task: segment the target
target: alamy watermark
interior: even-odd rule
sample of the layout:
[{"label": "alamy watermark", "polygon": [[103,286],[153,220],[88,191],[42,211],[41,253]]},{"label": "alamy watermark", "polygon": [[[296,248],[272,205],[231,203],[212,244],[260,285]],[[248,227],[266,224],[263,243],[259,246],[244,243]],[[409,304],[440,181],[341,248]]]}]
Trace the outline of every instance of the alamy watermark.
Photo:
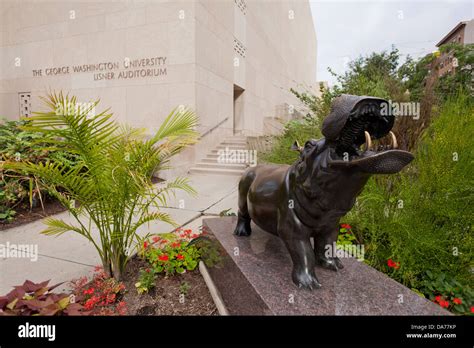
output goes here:
[{"label": "alamy watermark", "polygon": [[334,242],[325,246],[325,258],[331,258],[335,257],[340,258],[354,257],[360,262],[364,260],[365,253],[364,244],[348,244],[338,245]]},{"label": "alamy watermark", "polygon": [[92,117],[96,115],[95,107],[96,103],[92,102],[63,102],[65,103],[58,102],[55,106],[55,111],[57,116],[58,115],[77,116],[86,114],[87,117]]},{"label": "alamy watermark", "polygon": [[257,165],[257,150],[235,149],[231,149],[227,148],[218,150],[218,156],[217,163],[238,164],[248,164],[253,167]]},{"label": "alamy watermark", "polygon": [[418,120],[420,117],[420,103],[416,102],[396,102],[391,100],[387,100],[389,101],[381,103],[380,108],[381,106],[380,114],[383,116],[391,116],[400,117],[398,116],[407,117],[411,117],[415,120]]},{"label": "alamy watermark", "polygon": [[8,242],[5,244],[0,244],[0,258],[29,258],[31,262],[36,262],[38,259],[38,244],[11,244]]}]

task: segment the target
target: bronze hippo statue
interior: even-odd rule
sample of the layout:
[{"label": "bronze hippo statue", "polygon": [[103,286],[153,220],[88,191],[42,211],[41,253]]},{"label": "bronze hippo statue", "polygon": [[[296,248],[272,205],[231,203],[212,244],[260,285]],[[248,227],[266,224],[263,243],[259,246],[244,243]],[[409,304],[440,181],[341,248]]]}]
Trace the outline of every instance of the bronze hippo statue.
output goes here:
[{"label": "bronze hippo statue", "polygon": [[[323,138],[319,140],[308,140],[302,148],[296,142],[292,148],[300,152],[300,158],[291,165],[258,165],[247,169],[239,182],[238,221],[234,234],[238,236],[249,236],[251,232],[251,220],[265,231],[279,236],[284,242],[290,254],[293,263],[292,280],[298,287],[312,290],[321,286],[314,271],[316,265],[335,270],[342,268],[342,262],[336,257],[326,257],[325,247],[336,242],[339,231],[339,221],[353,206],[357,197],[372,174],[386,174],[397,173],[413,160],[413,155],[409,152],[397,149],[397,139],[391,130],[394,122],[386,100],[374,97],[343,95],[333,101],[330,114],[325,118],[322,127]],[[371,140],[381,139],[377,142],[383,143],[387,136],[388,140],[385,145],[379,144],[375,149]],[[310,241],[310,237],[314,237],[314,250]]]}]

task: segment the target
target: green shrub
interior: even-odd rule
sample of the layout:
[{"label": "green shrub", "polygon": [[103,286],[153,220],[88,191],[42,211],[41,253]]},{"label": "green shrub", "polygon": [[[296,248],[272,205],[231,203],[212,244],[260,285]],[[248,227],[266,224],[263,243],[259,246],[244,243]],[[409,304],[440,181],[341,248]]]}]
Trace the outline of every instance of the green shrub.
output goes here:
[{"label": "green shrub", "polygon": [[474,305],[474,289],[464,286],[452,277],[443,273],[434,273],[428,269],[422,283],[420,290],[427,297],[432,301],[439,304],[441,306],[458,314],[473,314]]},{"label": "green shrub", "polygon": [[290,150],[293,143],[297,140],[300,144],[304,144],[309,139],[318,138],[321,134],[318,125],[312,120],[306,118],[302,120],[292,120],[285,125],[282,135],[275,137],[272,149],[268,152],[261,154],[261,158],[264,162],[268,162],[282,164],[292,164],[299,156],[299,152]]},{"label": "green shrub", "polygon": [[[37,164],[53,159],[62,164],[65,168],[73,166],[78,160],[78,156],[66,151],[59,147],[48,147],[48,143],[52,141],[52,137],[40,132],[32,132],[24,129],[32,124],[30,120],[22,120],[20,121],[6,121],[0,125],[0,162],[7,161],[20,161],[29,162]],[[14,170],[4,170],[0,167],[0,221],[12,221],[15,214],[15,211],[18,207],[25,208],[29,206],[30,208],[43,203],[43,197],[49,197],[48,193],[45,187],[41,186],[37,176],[20,171]]]},{"label": "green shrub", "polygon": [[199,235],[192,234],[191,230],[179,231],[178,232],[154,237],[153,243],[144,242],[144,254],[146,259],[152,267],[154,273],[164,273],[167,275],[172,275],[178,273],[182,273],[194,270],[198,265],[201,256],[200,249],[191,242]]},{"label": "green shrub", "polygon": [[162,234],[153,236],[151,239],[144,242],[141,254],[153,269],[153,273],[164,273],[167,275],[171,275],[183,273],[187,271],[193,271],[198,265],[201,260],[209,267],[217,266],[222,262],[221,255],[214,240],[209,239],[206,232],[201,229],[195,233],[190,229],[183,229],[180,228],[171,233]]}]

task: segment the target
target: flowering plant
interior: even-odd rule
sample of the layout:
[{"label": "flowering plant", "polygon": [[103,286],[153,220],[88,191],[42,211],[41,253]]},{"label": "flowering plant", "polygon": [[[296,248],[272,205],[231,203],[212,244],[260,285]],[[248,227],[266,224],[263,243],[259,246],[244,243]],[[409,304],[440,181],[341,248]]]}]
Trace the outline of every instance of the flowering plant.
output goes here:
[{"label": "flowering plant", "polygon": [[352,227],[348,224],[341,224],[340,227],[338,236],[337,243],[338,246],[345,245],[353,245],[356,240],[356,238],[352,232]]},{"label": "flowering plant", "polygon": [[90,311],[90,315],[125,315],[127,312],[126,303],[120,299],[125,291],[125,287],[123,283],[117,281],[113,278],[107,277],[107,276],[102,267],[96,267],[92,280],[89,282],[87,277],[82,277],[79,279],[72,282],[74,288],[75,300],[79,303],[84,306],[85,310]]},{"label": "flowering plant", "polygon": [[171,236],[156,236],[152,237],[153,243],[144,242],[146,260],[152,265],[154,272],[159,273],[165,273],[168,275],[176,273],[184,273],[186,270],[191,271],[197,267],[200,256],[199,250],[196,245],[190,245],[191,240],[198,237],[197,233],[193,235],[192,230],[186,230],[178,232],[175,237]]},{"label": "flowering plant", "polygon": [[423,283],[422,291],[430,300],[444,308],[445,308],[457,314],[470,315],[474,315],[474,290],[469,287],[462,287],[459,282],[443,273],[435,273],[428,270],[426,273],[426,277]]},{"label": "flowering plant", "polygon": [[400,262],[396,262],[391,259],[388,259],[387,261],[387,265],[389,268],[398,269],[400,268]]},{"label": "flowering plant", "polygon": [[209,259],[216,258],[215,249],[210,244],[208,240],[204,237],[207,233],[200,231],[195,233],[190,229],[178,229],[172,233],[157,235],[153,236],[150,241],[145,241],[143,245],[143,254],[145,258],[151,265],[155,273],[164,273],[168,275],[194,270],[198,265],[199,261],[203,258]]}]

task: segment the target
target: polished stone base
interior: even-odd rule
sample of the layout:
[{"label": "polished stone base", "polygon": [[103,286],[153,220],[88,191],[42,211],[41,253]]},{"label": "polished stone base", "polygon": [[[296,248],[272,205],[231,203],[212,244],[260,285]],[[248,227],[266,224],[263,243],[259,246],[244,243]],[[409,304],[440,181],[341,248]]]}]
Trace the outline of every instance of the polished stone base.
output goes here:
[{"label": "polished stone base", "polygon": [[222,248],[223,261],[221,266],[209,268],[209,272],[230,314],[239,315],[450,315],[450,313],[437,305],[421,297],[406,287],[362,262],[352,258],[343,258],[344,269],[336,272],[316,267],[316,273],[322,285],[320,289],[312,291],[298,289],[291,280],[292,263],[284,244],[279,238],[263,231],[253,224],[251,237],[239,237],[232,235],[237,221],[236,217],[207,219],[203,220],[204,229],[216,238]]}]

